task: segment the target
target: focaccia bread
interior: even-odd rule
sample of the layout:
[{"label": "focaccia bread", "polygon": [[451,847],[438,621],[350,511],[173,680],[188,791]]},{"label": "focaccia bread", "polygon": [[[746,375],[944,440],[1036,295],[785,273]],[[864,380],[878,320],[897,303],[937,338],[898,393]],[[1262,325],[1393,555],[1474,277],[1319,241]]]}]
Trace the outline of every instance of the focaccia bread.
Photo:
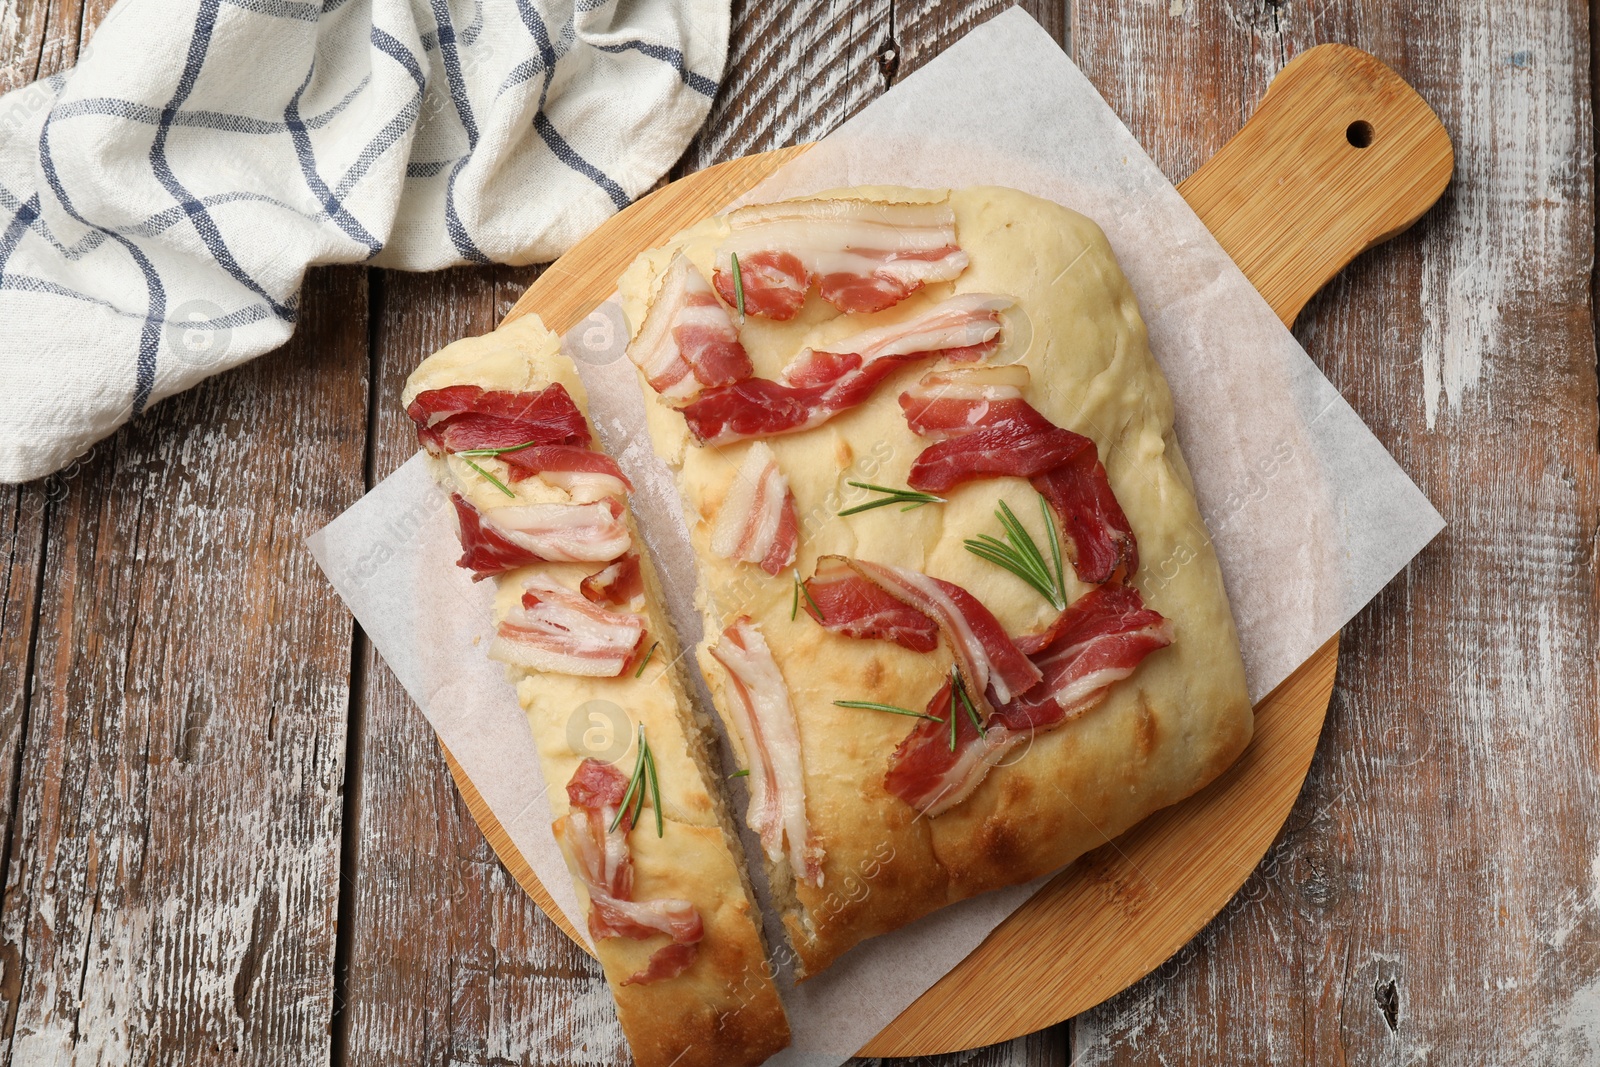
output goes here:
[{"label": "focaccia bread", "polygon": [[789,1027],[773,983],[746,877],[745,860],[721,796],[708,717],[698,715],[684,685],[678,644],[666,621],[654,575],[623,502],[629,486],[610,459],[591,450],[584,389],[555,337],[532,315],[482,337],[458,341],[424,361],[410,377],[403,395],[441,484],[456,506],[465,551],[460,564],[497,583],[497,637],[487,653],[505,662],[537,743],[555,827],[636,1061],[644,1067],[757,1064],[788,1043]]},{"label": "focaccia bread", "polygon": [[968,896],[1027,881],[1064,865],[1215,779],[1245,748],[1254,726],[1236,634],[1218,566],[1173,429],[1172,401],[1128,285],[1100,228],[1077,212],[1013,190],[872,188],[743,209],[699,224],[638,259],[620,282],[653,445],[676,473],[697,558],[706,636],[697,653],[750,785],[749,824],[759,832],[802,975],[816,973],[852,946]]}]

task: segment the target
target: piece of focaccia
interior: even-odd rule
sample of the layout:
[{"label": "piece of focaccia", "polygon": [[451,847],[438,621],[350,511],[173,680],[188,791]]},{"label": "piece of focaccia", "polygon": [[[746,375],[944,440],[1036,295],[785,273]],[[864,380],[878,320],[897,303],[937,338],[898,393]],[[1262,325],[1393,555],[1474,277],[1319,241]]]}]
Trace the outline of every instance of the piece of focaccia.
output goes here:
[{"label": "piece of focaccia", "polygon": [[487,654],[506,663],[537,743],[558,838],[585,908],[589,933],[617,1001],[619,1018],[641,1067],[757,1064],[788,1043],[788,1023],[773,985],[739,843],[718,789],[709,720],[697,715],[685,689],[677,643],[666,619],[648,556],[642,553],[625,498],[631,486],[610,458],[591,449],[584,390],[556,338],[531,314],[486,336],[456,342],[425,360],[409,378],[403,397],[443,488],[455,506],[464,551],[460,564],[497,583],[497,634]]},{"label": "piece of focaccia", "polygon": [[814,974],[850,947],[965,897],[1026,881],[1062,866],[1213,780],[1243,751],[1254,725],[1236,633],[1215,556],[1174,434],[1171,393],[1150,351],[1135,299],[1100,229],[1078,213],[1011,189],[975,188],[951,192],[875,188],[739,209],[691,228],[637,260],[620,282],[654,447],[676,472],[697,557],[706,636],[698,655],[750,784],[747,821],[760,835],[801,975]]}]

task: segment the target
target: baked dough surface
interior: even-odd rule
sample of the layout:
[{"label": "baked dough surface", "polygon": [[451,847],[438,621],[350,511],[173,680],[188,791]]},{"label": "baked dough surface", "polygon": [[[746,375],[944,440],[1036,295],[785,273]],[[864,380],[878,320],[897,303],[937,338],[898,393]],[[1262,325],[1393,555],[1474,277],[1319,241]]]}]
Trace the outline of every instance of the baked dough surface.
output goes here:
[{"label": "baked dough surface", "polygon": [[[696,904],[706,929],[696,961],[679,977],[645,985],[622,985],[665,940],[600,939],[594,946],[617,1001],[621,1022],[640,1067],[757,1064],[787,1044],[789,1031],[759,933],[760,916],[748,893],[742,857],[724,833],[721,801],[712,795],[695,754],[705,751],[707,737],[679,712],[693,707],[685,691],[677,645],[646,552],[642,559],[648,594],[649,641],[661,641],[639,677],[586,678],[507,667],[507,674],[527,715],[540,757],[552,817],[558,820],[570,810],[565,786],[584,757],[606,752],[626,774],[633,768],[636,747],[610,746],[615,734],[625,743],[643,723],[658,766],[665,834],[658,839],[650,811],[628,838],[635,869],[634,899],[681,898]],[[512,391],[534,391],[559,381],[587,413],[587,397],[571,361],[559,351],[559,340],[531,314],[485,336],[458,341],[425,360],[408,380],[401,400],[407,406],[419,392],[458,383]],[[536,493],[537,481],[518,483],[523,500],[514,502],[485,480],[468,475],[466,496],[483,512],[535,499],[563,499],[559,489]],[[523,578],[536,568],[511,571],[497,581],[497,618],[520,599]],[[601,564],[545,564],[536,569],[572,588]],[[573,879],[585,911],[589,903],[581,879]],[[437,475],[445,461],[434,459]]]},{"label": "baked dough surface", "polygon": [[[935,285],[882,313],[842,317],[813,292],[796,320],[781,324],[750,317],[741,334],[759,375],[771,377],[801,348],[907,317],[956,292],[1008,295],[1016,301],[991,363],[1022,363],[1032,372],[1026,399],[1054,422],[1093,438],[1138,540],[1141,564],[1132,584],[1176,629],[1174,644],[1153,654],[1097,708],[1015,750],[966,801],[934,819],[921,816],[882,785],[889,755],[912,727],[912,719],[833,706],[835,699],[866,700],[922,709],[950,669],[948,648],[922,655],[890,643],[831,635],[802,613],[792,620],[793,579],[714,556],[709,543],[719,509],[749,442],[698,448],[680,417],[640,379],[654,448],[676,471],[700,572],[699,598],[706,625],[698,661],[722,707],[724,671],[705,651],[732,619],[744,613],[758,621],[790,689],[801,736],[810,823],[825,852],[823,887],[794,886],[801,907],[784,918],[804,972],[815,973],[853,945],[975,893],[1032,880],[1105,843],[1154,811],[1192,794],[1232,764],[1252,736],[1253,719],[1237,638],[1217,562],[1174,433],[1171,395],[1149,348],[1138,306],[1102,232],[1091,220],[1056,204],[1010,189],[920,190],[875,187],[826,194],[899,201],[950,200],[971,265],[955,282]],[[809,577],[819,556],[834,553],[909,567],[958,584],[975,593],[1013,634],[1042,629],[1055,612],[1021,580],[965,551],[962,539],[999,530],[992,513],[1006,499],[1041,545],[1045,534],[1032,488],[1022,478],[985,479],[955,489],[946,504],[903,512],[891,506],[840,519],[838,510],[868,498],[848,480],[904,486],[910,466],[927,442],[909,432],[897,395],[938,363],[929,360],[902,367],[863,405],[808,431],[765,438],[791,482],[801,524],[798,572]],[[636,334],[660,272],[680,248],[707,275],[727,224],[711,218],[639,258],[620,281],[625,311]],[[1069,597],[1086,591],[1068,573]]]}]

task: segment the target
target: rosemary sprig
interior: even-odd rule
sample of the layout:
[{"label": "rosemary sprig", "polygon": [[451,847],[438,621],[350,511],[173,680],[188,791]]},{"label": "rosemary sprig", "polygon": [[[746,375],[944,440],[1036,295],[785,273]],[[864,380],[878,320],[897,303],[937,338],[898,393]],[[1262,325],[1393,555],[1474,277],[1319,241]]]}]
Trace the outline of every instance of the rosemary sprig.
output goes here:
[{"label": "rosemary sprig", "polygon": [[[967,691],[958,665],[952,663],[950,678],[951,695],[949,718],[949,751],[955,752],[957,744],[958,706],[962,707],[975,726],[980,736],[986,736],[987,731]],[[933,721],[946,721],[935,718]]]},{"label": "rosemary sprig", "polygon": [[[664,820],[660,796],[658,773],[653,753],[646,743],[645,750],[647,772],[651,793],[652,808],[655,814],[655,820],[658,838],[664,837]],[[641,742],[643,742],[643,732],[641,724]],[[634,821],[637,822],[637,814]],[[641,798],[641,808],[643,802]]]},{"label": "rosemary sprig", "polygon": [[[1059,548],[1055,550],[1057,569],[1053,574],[1036,543],[1006,502],[1001,501],[996,515],[1006,536],[1004,541],[987,534],[963,542],[968,551],[1011,572],[1037,591],[1058,610],[1064,610],[1066,605],[1064,577],[1060,569]],[[1049,526],[1052,541],[1056,541],[1054,525]]]},{"label": "rosemary sprig", "polygon": [[943,721],[934,716],[897,706],[869,701],[855,701],[835,700],[833,705],[849,708],[873,710],[938,722]]},{"label": "rosemary sprig", "polygon": [[659,641],[653,643],[637,669],[634,676],[636,679],[640,677],[653,656],[654,652],[659,645]]},{"label": "rosemary sprig", "polygon": [[508,497],[515,498],[515,493],[495,476],[463,454],[458,453],[466,464],[492,484]]},{"label": "rosemary sprig", "polygon": [[658,776],[654,756],[645,735],[645,726],[641,723],[638,729],[638,756],[627,788],[612,823],[608,828],[608,833],[616,830],[631,805],[633,809],[630,822],[637,827],[645,802],[647,789],[654,812],[658,837],[664,836],[664,825]]},{"label": "rosemary sprig", "polygon": [[523,450],[536,445],[540,442],[536,439],[515,445],[502,448],[483,448],[462,450],[453,454],[465,457],[495,457]]},{"label": "rosemary sprig", "polygon": [[[977,730],[980,736],[986,736],[986,729],[965,686],[964,680],[957,665],[952,664],[951,675],[953,697],[957,697]],[[954,698],[951,709],[954,710]]]},{"label": "rosemary sprig", "polygon": [[795,586],[793,602],[791,608],[791,622],[797,618],[800,598],[803,594],[805,599],[816,614],[816,618],[819,622],[823,620],[824,614],[805,584],[800,578],[797,567],[793,573]]},{"label": "rosemary sprig", "polygon": [[731,253],[731,270],[733,278],[737,309],[742,324],[745,317],[745,299],[741,267],[736,253]]},{"label": "rosemary sprig", "polygon": [[[625,791],[624,795],[612,822],[608,828],[607,833],[614,832],[620,824],[624,813],[627,812],[640,785],[642,777],[643,761],[642,757],[644,741],[643,727],[641,723],[639,731],[639,755]],[[642,792],[640,798],[642,804]]]},{"label": "rosemary sprig", "polygon": [[1060,544],[1061,539],[1057,532],[1048,502],[1041,492],[1038,497],[1044,526],[1050,541],[1057,589],[1061,591],[1063,602],[1065,599],[1065,584],[1062,554]]},{"label": "rosemary sprig", "polygon": [[895,503],[903,504],[902,511],[907,511],[931,503],[944,503],[946,499],[935,495],[907,489],[892,488],[853,480],[846,483],[851,486],[886,495],[882,498],[841,510],[838,514],[842,517],[852,515]]}]

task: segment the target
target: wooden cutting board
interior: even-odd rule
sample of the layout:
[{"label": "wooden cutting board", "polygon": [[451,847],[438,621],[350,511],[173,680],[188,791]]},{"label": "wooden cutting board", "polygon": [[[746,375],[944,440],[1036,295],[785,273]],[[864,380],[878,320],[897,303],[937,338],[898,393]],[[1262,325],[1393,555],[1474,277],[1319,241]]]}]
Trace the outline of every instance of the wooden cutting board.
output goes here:
[{"label": "wooden cutting board", "polygon": [[[1240,888],[1275,839],[1303,784],[1333,690],[1338,646],[1336,636],[1257,706],[1256,734],[1243,756],[1224,776],[1187,801],[1166,809],[1062,872],[860,1051],[865,1056],[927,1055],[976,1047],[1034,1031],[1086,1010],[1127,987],[1169,958],[1219,912]],[[1450,178],[1454,160],[1449,137],[1433,111],[1396,73],[1363,51],[1330,43],[1303,53],[1281,71],[1247,125],[1177,189],[1286,324],[1351,258],[1408,227],[1436,201]],[[809,147],[802,145],[722,163],[658,190],[613,217],[547,269],[505,318],[537,312],[549,327],[563,334],[613,293],[618,276],[637,254],[723,207]],[[570,936],[573,932],[449,752],[446,758],[469,808],[512,875]]]}]

